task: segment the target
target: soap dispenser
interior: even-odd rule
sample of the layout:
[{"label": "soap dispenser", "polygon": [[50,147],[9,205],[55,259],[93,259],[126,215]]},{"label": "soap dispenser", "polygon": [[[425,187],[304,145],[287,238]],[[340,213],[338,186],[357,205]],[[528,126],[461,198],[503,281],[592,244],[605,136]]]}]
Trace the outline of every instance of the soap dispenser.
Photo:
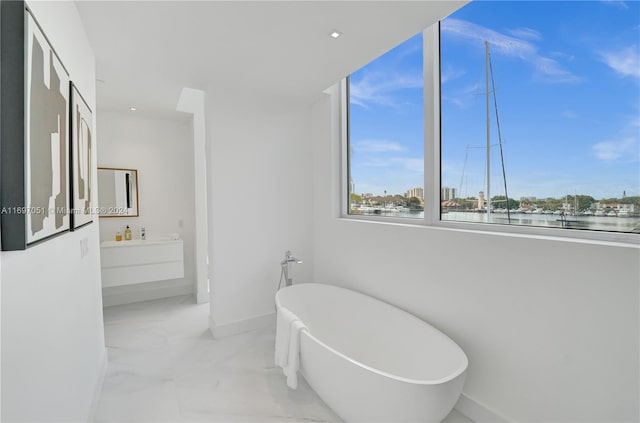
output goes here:
[{"label": "soap dispenser", "polygon": [[125,240],[131,240],[132,238],[132,232],[129,226],[127,224],[125,231]]}]

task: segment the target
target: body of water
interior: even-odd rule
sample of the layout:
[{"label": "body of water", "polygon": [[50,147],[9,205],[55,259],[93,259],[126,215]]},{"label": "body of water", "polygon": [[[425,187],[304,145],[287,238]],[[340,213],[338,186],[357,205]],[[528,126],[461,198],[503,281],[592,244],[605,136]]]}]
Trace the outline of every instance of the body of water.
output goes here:
[{"label": "body of water", "polygon": [[[549,214],[535,214],[511,213],[510,222],[506,213],[493,213],[488,216],[484,213],[470,212],[447,212],[442,214],[442,221],[451,221],[481,223],[486,223],[489,217],[489,223],[544,227],[594,230],[616,232],[631,232],[640,233],[640,217],[587,216],[564,216]],[[380,213],[366,212],[361,215],[369,215],[420,219],[424,218],[424,212],[420,211],[391,212],[383,211]]]}]

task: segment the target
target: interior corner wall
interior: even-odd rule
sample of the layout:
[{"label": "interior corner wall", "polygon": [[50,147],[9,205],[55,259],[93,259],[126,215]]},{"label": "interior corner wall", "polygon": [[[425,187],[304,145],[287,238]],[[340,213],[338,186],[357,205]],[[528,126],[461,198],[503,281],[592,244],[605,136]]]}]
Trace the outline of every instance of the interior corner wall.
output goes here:
[{"label": "interior corner wall", "polygon": [[207,243],[208,238],[207,223],[207,203],[206,150],[205,103],[205,94],[204,90],[198,90],[185,87],[182,91],[175,110],[190,114],[191,130],[193,149],[194,197],[194,219],[196,231],[194,235],[195,247],[194,261],[195,265],[194,271],[195,275],[196,299],[197,304],[207,303],[209,299],[209,293]]},{"label": "interior corner wall", "polygon": [[[90,417],[92,405],[99,391],[106,364],[100,285],[98,219],[94,223],[46,241],[22,251],[1,252],[1,313],[2,421],[87,421]],[[74,2],[44,2],[27,2],[33,13],[69,72],[71,80],[75,83],[93,112],[95,129],[95,58]],[[81,244],[84,240],[88,246],[88,254],[81,258]]]},{"label": "interior corner wall", "polygon": [[466,352],[470,363],[463,393],[466,397],[512,421],[599,422],[639,421],[640,249],[601,242],[586,242],[538,237],[515,236],[338,219],[335,206],[339,197],[339,141],[336,136],[337,99],[334,94],[314,106],[312,122],[314,169],[314,281],[339,285],[363,292],[404,309],[430,323],[451,337]]},{"label": "interior corner wall", "polygon": [[184,241],[184,278],[123,286],[103,288],[103,304],[107,306],[195,293],[195,198],[193,165],[194,161],[192,127],[190,119],[163,119],[140,116],[131,112],[125,113],[104,110],[100,110],[97,125],[102,140],[98,148],[98,166],[138,169],[138,189],[139,217],[100,218],[100,241],[114,240],[118,230],[124,237],[124,229],[129,224],[134,239],[140,239],[140,227],[145,227],[147,240],[176,233]]},{"label": "interior corner wall", "polygon": [[295,283],[309,281],[312,274],[311,245],[311,225],[312,221],[310,119],[309,108],[287,103],[271,97],[244,92],[209,89],[206,94],[209,251],[209,276],[211,287],[211,319],[210,326],[214,336],[219,337],[262,326],[272,321],[274,310],[274,297],[281,272],[280,264],[286,250],[290,250],[304,262],[291,267]]}]

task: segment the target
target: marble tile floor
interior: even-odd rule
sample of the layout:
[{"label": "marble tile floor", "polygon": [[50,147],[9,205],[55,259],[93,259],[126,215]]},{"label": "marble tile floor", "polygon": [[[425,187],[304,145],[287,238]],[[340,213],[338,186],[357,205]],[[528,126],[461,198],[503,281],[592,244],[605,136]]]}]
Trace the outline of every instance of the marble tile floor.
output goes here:
[{"label": "marble tile floor", "polygon": [[[249,423],[294,422],[337,422],[341,421],[322,401],[300,377],[298,390],[288,389],[280,368],[273,365],[274,328],[254,331],[217,340],[213,339],[208,329],[209,304],[195,305],[192,297],[184,296],[104,308],[104,315],[106,344],[108,349],[108,368],[94,418],[94,422],[245,422]],[[446,423],[470,423],[466,417],[454,410],[445,420]]]}]

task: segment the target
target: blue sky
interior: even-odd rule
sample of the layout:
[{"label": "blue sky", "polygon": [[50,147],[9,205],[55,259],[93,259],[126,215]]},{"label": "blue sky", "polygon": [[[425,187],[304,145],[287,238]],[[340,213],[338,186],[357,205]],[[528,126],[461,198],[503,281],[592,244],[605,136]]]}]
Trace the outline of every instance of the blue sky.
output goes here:
[{"label": "blue sky", "polygon": [[[640,3],[616,1],[525,2],[521,1],[479,1],[471,3],[442,21],[442,184],[458,189],[463,196],[477,196],[479,190],[486,190],[485,39],[490,43],[504,153],[509,196],[561,197],[567,194],[589,194],[597,198],[640,194]],[[351,75],[351,174],[357,193],[395,194],[423,184],[423,162],[422,38],[419,34]],[[492,129],[491,195],[504,195],[500,156],[492,97],[491,110]]]}]

